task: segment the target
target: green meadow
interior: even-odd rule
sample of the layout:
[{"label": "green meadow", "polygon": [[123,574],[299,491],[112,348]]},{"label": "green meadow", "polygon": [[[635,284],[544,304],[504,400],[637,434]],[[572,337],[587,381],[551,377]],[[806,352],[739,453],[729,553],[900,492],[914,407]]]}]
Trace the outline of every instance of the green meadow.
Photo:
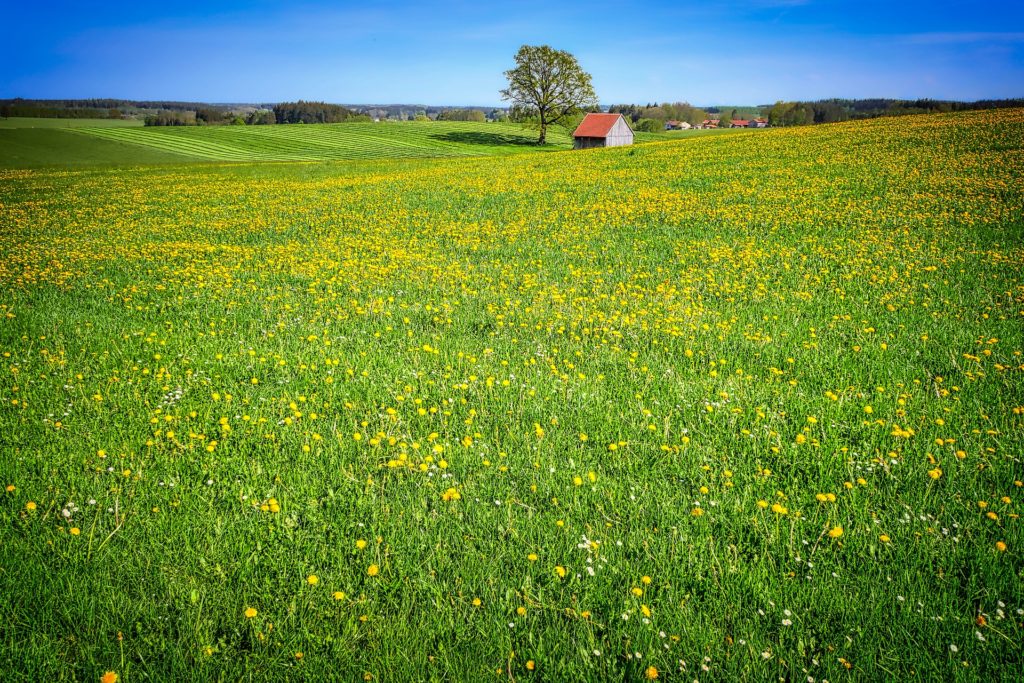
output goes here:
[{"label": "green meadow", "polygon": [[[20,168],[116,164],[121,165],[198,162],[317,161],[479,156],[499,156],[528,152],[568,150],[573,146],[570,135],[560,128],[553,128],[543,149],[535,146],[537,131],[517,124],[450,122],[396,122],[264,126],[142,127],[137,122],[76,119],[0,119],[0,167]],[[636,133],[637,143],[713,134],[717,131],[682,131],[667,133]]]},{"label": "green meadow", "polygon": [[498,124],[372,124],[154,129],[124,127],[0,133],[0,528],[0,663],[8,680],[97,681],[109,671],[123,680],[700,681],[1017,680],[1024,652],[1024,192],[1024,110],[1000,110],[714,135],[654,136],[633,147],[573,152],[560,134],[542,154],[527,143],[534,133]]}]

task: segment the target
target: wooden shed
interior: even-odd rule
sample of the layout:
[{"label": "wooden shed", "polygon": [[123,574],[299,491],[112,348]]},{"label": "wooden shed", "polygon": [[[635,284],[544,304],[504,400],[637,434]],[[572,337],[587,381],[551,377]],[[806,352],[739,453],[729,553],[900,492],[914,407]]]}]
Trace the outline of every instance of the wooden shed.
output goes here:
[{"label": "wooden shed", "polygon": [[632,145],[634,136],[633,131],[621,114],[588,113],[574,133],[574,149],[584,149],[598,147],[608,147]]}]

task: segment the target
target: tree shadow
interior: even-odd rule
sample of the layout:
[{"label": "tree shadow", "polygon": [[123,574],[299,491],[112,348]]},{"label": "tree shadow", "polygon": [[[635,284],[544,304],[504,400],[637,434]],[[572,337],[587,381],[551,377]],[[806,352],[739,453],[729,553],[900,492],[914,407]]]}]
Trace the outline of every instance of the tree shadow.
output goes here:
[{"label": "tree shadow", "polygon": [[441,134],[432,134],[430,138],[446,142],[492,146],[510,145],[521,146],[537,146],[536,140],[528,137],[486,132],[466,131],[454,131]]}]

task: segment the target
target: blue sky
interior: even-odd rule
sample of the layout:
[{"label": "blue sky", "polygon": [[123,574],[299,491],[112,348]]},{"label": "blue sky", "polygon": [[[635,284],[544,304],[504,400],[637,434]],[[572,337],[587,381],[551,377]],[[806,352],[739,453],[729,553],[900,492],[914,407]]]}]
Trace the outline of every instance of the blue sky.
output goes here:
[{"label": "blue sky", "polygon": [[0,36],[6,49],[0,60],[0,97],[59,98],[106,97],[224,102],[271,102],[303,98],[348,103],[499,104],[504,72],[520,44],[547,44],[572,52],[590,74],[602,103],[688,100],[695,104],[761,104],[783,99],[874,97],[964,99],[1024,97],[1024,3],[900,2],[818,0],[648,1],[636,6],[623,2],[491,2],[485,1],[293,2],[110,2],[16,2],[3,9]]}]

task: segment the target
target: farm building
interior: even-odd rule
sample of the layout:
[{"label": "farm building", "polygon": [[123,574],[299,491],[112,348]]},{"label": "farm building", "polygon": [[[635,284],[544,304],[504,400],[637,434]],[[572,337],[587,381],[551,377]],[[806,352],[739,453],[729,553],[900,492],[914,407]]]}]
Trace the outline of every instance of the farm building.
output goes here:
[{"label": "farm building", "polygon": [[632,130],[621,114],[610,114],[588,113],[574,133],[574,149],[584,149],[596,147],[608,147],[632,145],[634,136]]}]

